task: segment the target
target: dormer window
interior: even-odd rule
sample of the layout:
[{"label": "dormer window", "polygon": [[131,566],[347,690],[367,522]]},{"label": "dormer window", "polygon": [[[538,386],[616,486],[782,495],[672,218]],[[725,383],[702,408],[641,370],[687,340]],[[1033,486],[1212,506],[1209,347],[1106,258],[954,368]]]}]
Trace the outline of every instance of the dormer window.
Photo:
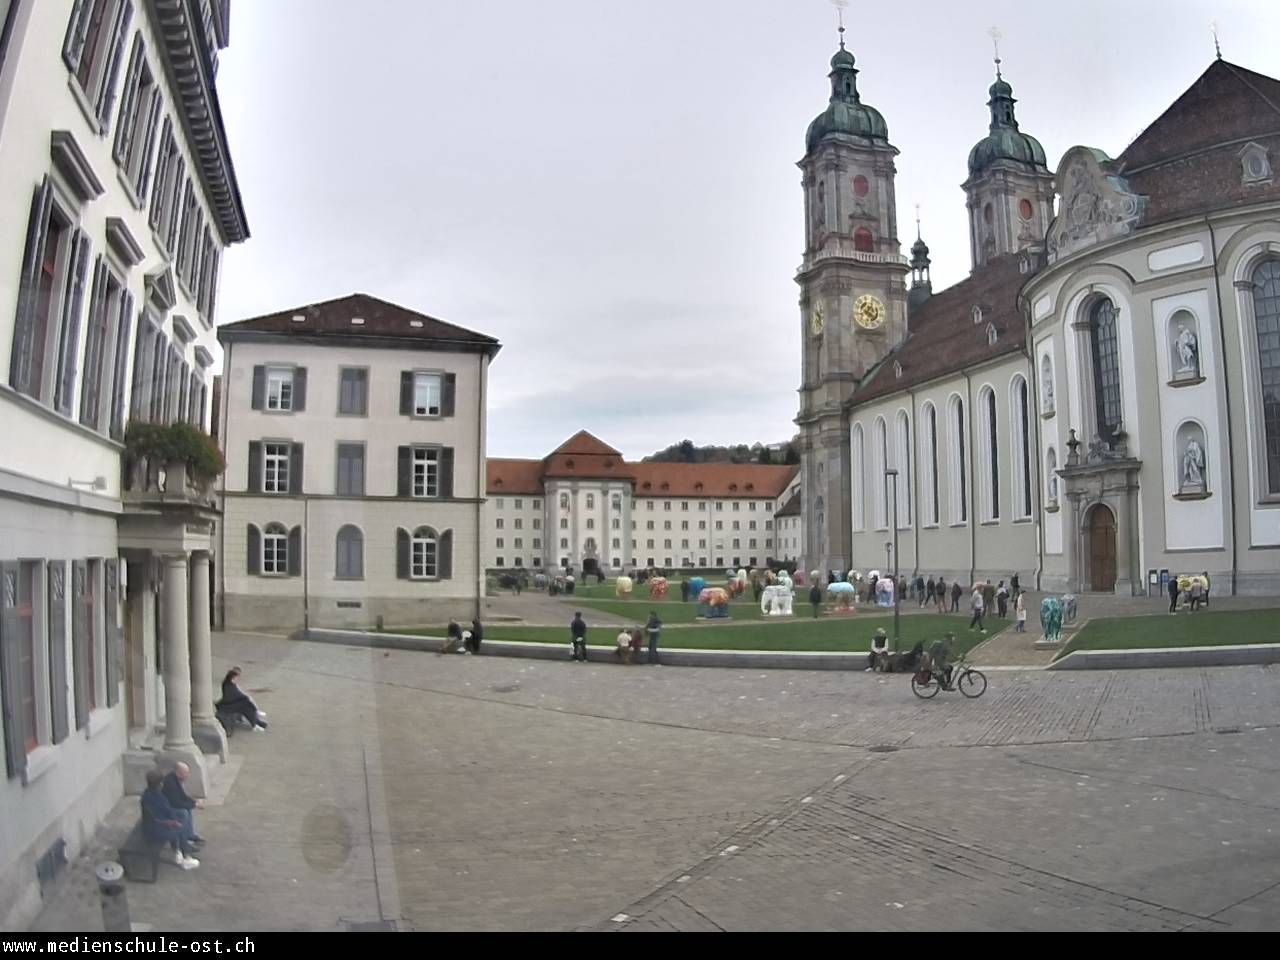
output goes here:
[{"label": "dormer window", "polygon": [[1243,174],[1243,184],[1247,186],[1254,185],[1264,185],[1272,182],[1273,175],[1267,149],[1256,143],[1250,143],[1240,151],[1239,156],[1242,162]]},{"label": "dormer window", "polygon": [[989,345],[994,346],[998,339],[998,332],[993,323],[989,323],[986,330],[987,341]]},{"label": "dormer window", "polygon": [[972,310],[972,318],[975,325],[982,324],[984,312],[981,305],[975,305]]},{"label": "dormer window", "polygon": [[896,379],[901,379],[903,373],[903,369],[901,363],[896,360],[893,365],[893,369],[894,375]]},{"label": "dormer window", "polygon": [[364,325],[365,321],[363,318],[353,317],[350,322],[354,326],[359,326]]}]

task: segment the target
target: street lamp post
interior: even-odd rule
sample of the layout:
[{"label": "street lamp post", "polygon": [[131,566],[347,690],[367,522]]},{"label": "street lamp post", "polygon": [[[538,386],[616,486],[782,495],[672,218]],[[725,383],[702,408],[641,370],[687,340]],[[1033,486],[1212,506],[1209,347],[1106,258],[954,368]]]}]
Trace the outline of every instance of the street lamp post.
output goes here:
[{"label": "street lamp post", "polygon": [[885,472],[886,494],[892,489],[892,548],[894,572],[894,635],[893,652],[897,653],[899,649],[900,625],[900,561],[898,547],[898,512],[896,484],[898,473],[897,468],[887,468]]}]

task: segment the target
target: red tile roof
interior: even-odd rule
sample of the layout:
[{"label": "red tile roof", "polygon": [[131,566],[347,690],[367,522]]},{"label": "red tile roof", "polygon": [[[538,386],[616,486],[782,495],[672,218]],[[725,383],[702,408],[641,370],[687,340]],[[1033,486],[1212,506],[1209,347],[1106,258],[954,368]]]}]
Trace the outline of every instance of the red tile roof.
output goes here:
[{"label": "red tile roof", "polygon": [[[307,305],[223,325],[218,328],[219,339],[235,339],[237,335],[256,333],[317,336],[390,337],[408,340],[444,342],[496,351],[500,344],[496,339],[368,295],[357,293],[346,297]],[[352,323],[359,318],[363,323]]]},{"label": "red tile roof", "polygon": [[575,434],[556,449],[552,454],[585,454],[611,456],[621,459],[622,455],[619,451],[609,446],[587,431],[583,430]]},{"label": "red tile roof", "polygon": [[490,495],[517,494],[541,495],[543,491],[542,478],[543,462],[536,460],[506,459],[489,458],[487,462],[487,489]]},{"label": "red tile roof", "polygon": [[[582,433],[542,461],[492,458],[488,460],[487,489],[490,496],[506,494],[542,494],[544,480],[559,478],[621,479],[633,483],[634,495],[642,497],[693,497],[776,498],[788,487],[800,468],[795,465],[785,466],[756,464],[627,462],[614,450],[588,434]],[[605,449],[611,453],[565,453],[560,451],[584,436],[591,442],[581,442],[572,449]]]}]

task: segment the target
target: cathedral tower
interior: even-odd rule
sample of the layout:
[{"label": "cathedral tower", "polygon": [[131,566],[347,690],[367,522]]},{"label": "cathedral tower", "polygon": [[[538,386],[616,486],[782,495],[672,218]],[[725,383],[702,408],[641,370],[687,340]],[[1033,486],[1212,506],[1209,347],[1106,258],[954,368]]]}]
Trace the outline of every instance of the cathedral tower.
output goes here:
[{"label": "cathedral tower", "polygon": [[997,77],[989,92],[990,126],[988,135],[974,146],[968,160],[969,177],[962,186],[966,193],[970,225],[972,270],[976,270],[994,257],[1027,249],[1042,249],[1048,226],[1053,217],[1053,174],[1047,169],[1044,149],[1035,138],[1020,131],[1015,115],[1013,89],[1002,77],[997,56]]},{"label": "cathedral tower", "polygon": [[844,407],[861,377],[907,335],[905,274],[909,268],[899,249],[894,181],[896,148],[889,143],[885,118],[860,98],[854,56],[844,48],[843,27],[840,48],[831,61],[829,107],[809,125],[801,167],[806,217],[805,258],[796,278],[801,290],[802,375],[799,416],[805,530],[804,563],[811,568],[848,570],[850,563],[849,431]]}]

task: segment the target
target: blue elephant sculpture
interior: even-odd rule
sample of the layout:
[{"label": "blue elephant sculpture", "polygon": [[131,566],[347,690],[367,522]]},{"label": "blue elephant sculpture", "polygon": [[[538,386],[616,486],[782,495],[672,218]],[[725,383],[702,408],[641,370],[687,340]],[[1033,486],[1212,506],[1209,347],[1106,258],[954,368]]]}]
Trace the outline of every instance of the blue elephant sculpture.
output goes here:
[{"label": "blue elephant sculpture", "polygon": [[1042,602],[1040,614],[1040,620],[1045,639],[1054,642],[1060,641],[1063,621],[1063,606],[1061,600],[1055,597],[1046,597]]}]

